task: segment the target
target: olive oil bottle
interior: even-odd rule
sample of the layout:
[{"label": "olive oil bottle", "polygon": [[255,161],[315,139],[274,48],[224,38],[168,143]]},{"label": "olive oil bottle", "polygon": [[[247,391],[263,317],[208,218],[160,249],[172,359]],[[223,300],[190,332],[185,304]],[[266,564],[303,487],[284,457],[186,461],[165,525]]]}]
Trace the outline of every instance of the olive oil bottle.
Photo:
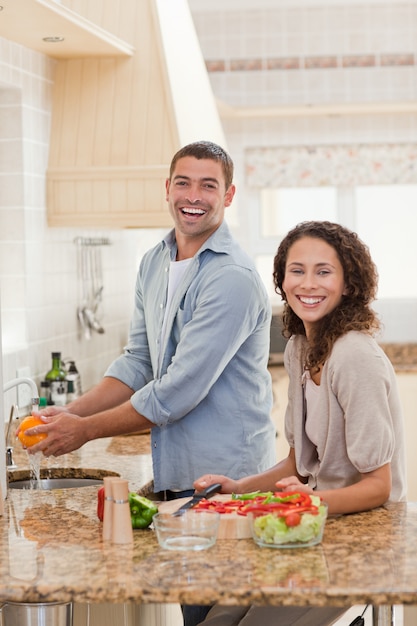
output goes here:
[{"label": "olive oil bottle", "polygon": [[64,406],[67,402],[67,389],[66,372],[63,367],[61,360],[61,352],[52,352],[52,366],[45,376],[45,380],[49,382],[50,388],[50,402],[55,405]]}]

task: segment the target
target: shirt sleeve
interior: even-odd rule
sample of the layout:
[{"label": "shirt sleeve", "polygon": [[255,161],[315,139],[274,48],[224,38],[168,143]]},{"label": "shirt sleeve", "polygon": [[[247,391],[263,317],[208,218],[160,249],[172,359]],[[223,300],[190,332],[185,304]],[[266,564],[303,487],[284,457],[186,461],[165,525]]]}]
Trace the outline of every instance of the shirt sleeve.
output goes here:
[{"label": "shirt sleeve", "polygon": [[[265,341],[265,332],[269,333],[269,309],[266,304],[263,288],[252,271],[234,264],[217,266],[214,272],[202,279],[194,295],[185,298],[184,308],[178,310],[176,323],[180,333],[174,356],[164,375],[159,379],[153,380],[133,395],[131,399],[132,404],[137,411],[159,426],[181,419],[202,401],[249,337],[252,342],[259,342],[258,349],[252,344],[247,350],[253,352],[253,359],[266,358],[267,345]],[[250,367],[249,362],[244,362],[245,349],[242,349],[242,366]]]}]

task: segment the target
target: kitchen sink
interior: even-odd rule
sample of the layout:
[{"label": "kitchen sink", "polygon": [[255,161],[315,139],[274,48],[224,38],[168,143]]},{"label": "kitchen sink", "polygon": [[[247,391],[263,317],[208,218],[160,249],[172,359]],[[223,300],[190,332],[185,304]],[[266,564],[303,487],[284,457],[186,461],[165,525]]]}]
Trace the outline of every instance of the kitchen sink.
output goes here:
[{"label": "kitchen sink", "polygon": [[39,489],[48,490],[55,489],[76,488],[97,485],[102,485],[103,481],[99,479],[79,478],[65,478],[49,479],[47,478],[38,480],[34,479],[20,480],[13,481],[9,483],[9,489]]},{"label": "kitchen sink", "polygon": [[47,468],[42,470],[39,479],[35,479],[29,470],[19,470],[9,473],[9,489],[33,489],[48,490],[59,489],[78,488],[98,485],[102,485],[104,476],[120,476],[117,473],[104,470],[86,470],[78,468]]}]

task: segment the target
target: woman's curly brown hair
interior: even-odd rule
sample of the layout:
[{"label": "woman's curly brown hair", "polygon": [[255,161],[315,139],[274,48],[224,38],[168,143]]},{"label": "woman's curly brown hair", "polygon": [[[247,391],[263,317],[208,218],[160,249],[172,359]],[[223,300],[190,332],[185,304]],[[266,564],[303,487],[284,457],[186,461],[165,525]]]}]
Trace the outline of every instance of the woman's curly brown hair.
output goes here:
[{"label": "woman's curly brown hair", "polygon": [[274,268],[273,275],[275,290],[284,300],[283,326],[285,337],[306,334],[303,322],[288,305],[286,295],[282,288],[289,249],[299,239],[305,237],[322,239],[335,249],[343,269],[346,292],[338,306],[315,325],[313,335],[309,339],[308,353],[306,355],[306,366],[313,371],[326,361],[336,340],[341,336],[351,330],[363,331],[373,334],[380,328],[380,322],[370,305],[376,296],[378,279],[377,269],[371,258],[368,247],[361,241],[356,233],[338,224],[325,221],[307,221],[299,224],[288,233],[280,244],[274,260]]}]

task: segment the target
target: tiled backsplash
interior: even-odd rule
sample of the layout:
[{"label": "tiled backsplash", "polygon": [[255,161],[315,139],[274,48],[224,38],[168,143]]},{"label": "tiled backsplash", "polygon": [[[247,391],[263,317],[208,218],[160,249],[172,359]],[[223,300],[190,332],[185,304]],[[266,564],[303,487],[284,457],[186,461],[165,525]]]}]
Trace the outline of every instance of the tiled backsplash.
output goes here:
[{"label": "tiled backsplash", "polygon": [[415,87],[417,24],[417,4],[409,1],[371,3],[366,6],[353,2],[316,4],[311,7],[301,6],[297,3],[271,3],[256,10],[229,10],[227,3],[213,10],[212,4],[189,0],[206,62],[216,94],[220,100],[235,106],[267,106],[302,103],[390,101],[413,100],[415,96]]},{"label": "tiled backsplash", "polygon": [[270,57],[246,59],[239,59],[207,60],[206,65],[208,72],[224,72],[229,71],[234,72],[282,70],[322,69],[378,67],[403,67],[416,65],[416,55],[412,53],[398,54],[366,54],[344,55],[312,56]]},{"label": "tiled backsplash", "polygon": [[[46,56],[0,38],[0,268],[1,320],[3,343],[3,377],[5,382],[15,377],[18,369],[28,366],[33,377],[39,382],[50,367],[51,351],[62,351],[62,356],[75,358],[85,390],[100,379],[110,361],[121,352],[126,340],[133,305],[134,283],[139,261],[143,253],[160,239],[161,231],[152,230],[123,230],[98,232],[92,229],[48,228],[46,220],[45,195],[45,174],[48,156],[53,79],[55,62]],[[93,334],[89,342],[82,337],[77,321],[77,308],[81,296],[77,264],[77,248],[73,241],[79,236],[108,238],[111,242],[103,255],[103,318],[104,334]],[[16,397],[15,390],[5,396],[5,415]]]},{"label": "tiled backsplash", "polygon": [[[45,204],[45,170],[47,166],[52,95],[55,61],[0,37],[0,282],[2,305],[4,380],[14,377],[18,368],[28,366],[38,381],[50,365],[50,352],[57,350],[76,359],[85,389],[98,380],[113,357],[119,353],[126,340],[133,299],[134,280],[140,256],[163,235],[154,230],[97,232],[90,229],[52,229],[47,226]],[[229,13],[221,7],[213,11],[211,3],[202,2],[203,10],[194,16],[216,98],[229,104],[263,106],[299,103],[417,100],[416,64],[417,4],[409,2],[382,3],[364,8],[357,4],[304,10],[287,4],[257,11]],[[233,230],[250,255],[263,254],[264,248],[253,238],[257,230],[256,195],[245,183],[245,150],[253,147],[375,143],[416,144],[417,124],[415,115],[365,116],[356,117],[330,117],[314,119],[224,119],[224,126],[229,149],[235,162],[239,222]],[[105,333],[85,342],[79,335],[76,313],[79,298],[74,240],[77,236],[107,236],[112,242],[103,256],[104,280],[103,304]]]}]

